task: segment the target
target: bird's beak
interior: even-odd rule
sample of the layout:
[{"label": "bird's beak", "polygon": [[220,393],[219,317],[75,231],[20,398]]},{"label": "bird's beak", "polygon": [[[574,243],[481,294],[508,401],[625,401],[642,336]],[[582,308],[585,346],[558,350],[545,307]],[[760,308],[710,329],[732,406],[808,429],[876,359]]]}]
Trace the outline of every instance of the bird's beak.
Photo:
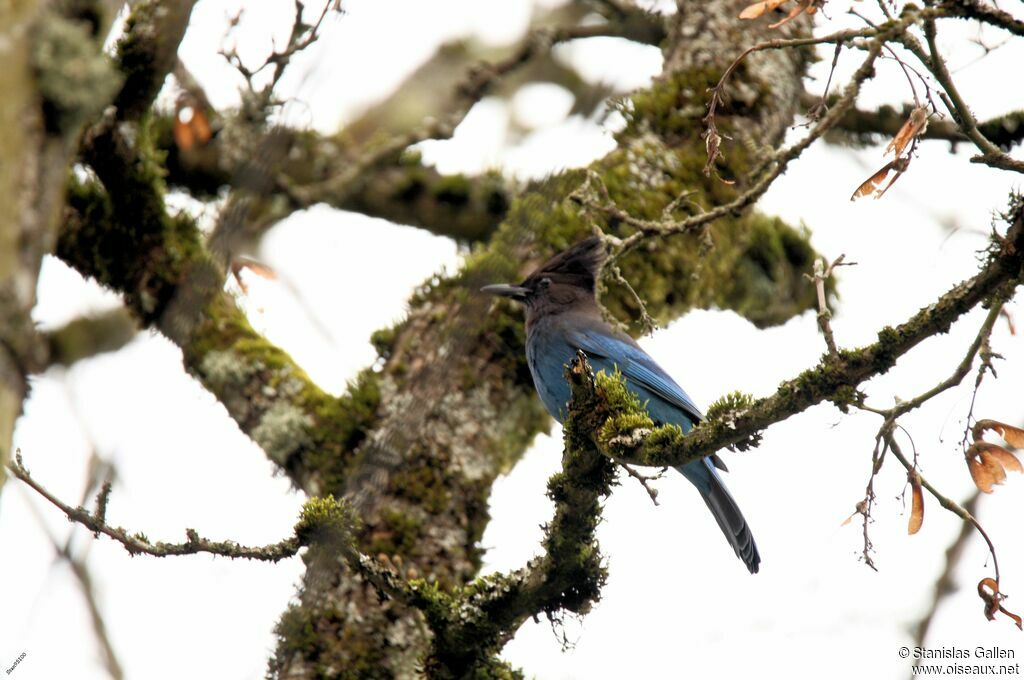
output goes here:
[{"label": "bird's beak", "polygon": [[527,287],[505,284],[493,284],[481,288],[481,292],[499,296],[506,297],[519,301],[525,300],[530,291]]}]

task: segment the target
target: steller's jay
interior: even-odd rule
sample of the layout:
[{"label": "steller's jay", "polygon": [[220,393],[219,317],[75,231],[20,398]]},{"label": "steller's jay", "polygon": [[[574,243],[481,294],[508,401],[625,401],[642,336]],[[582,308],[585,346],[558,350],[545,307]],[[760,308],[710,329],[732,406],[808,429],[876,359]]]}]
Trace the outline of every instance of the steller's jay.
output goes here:
[{"label": "steller's jay", "polygon": [[[516,300],[526,306],[527,360],[537,391],[548,412],[562,423],[571,391],[564,375],[564,367],[575,357],[578,350],[583,350],[594,368],[611,373],[618,368],[630,389],[638,396],[654,422],[676,424],[687,432],[704,417],[681,387],[629,336],[603,321],[595,296],[596,277],[604,259],[604,247],[600,238],[593,237],[582,241],[550,259],[518,285],[497,284],[484,287],[482,291]],[[736,554],[753,574],[759,570],[760,557],[750,529],[736,503],[724,485],[715,468],[727,469],[717,456],[713,455],[675,468],[697,488]]]}]

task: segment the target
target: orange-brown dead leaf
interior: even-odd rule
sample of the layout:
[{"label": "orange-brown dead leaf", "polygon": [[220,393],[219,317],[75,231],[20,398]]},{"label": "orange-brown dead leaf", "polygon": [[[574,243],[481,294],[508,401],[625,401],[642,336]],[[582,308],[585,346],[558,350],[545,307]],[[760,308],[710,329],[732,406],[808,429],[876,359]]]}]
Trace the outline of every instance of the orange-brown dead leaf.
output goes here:
[{"label": "orange-brown dead leaf", "polygon": [[212,130],[208,119],[204,112],[200,109],[195,109],[190,124],[194,134],[198,143],[202,145],[208,142],[212,136]]},{"label": "orange-brown dead leaf", "polygon": [[182,116],[183,110],[179,110],[175,117],[173,132],[175,143],[181,151],[189,151],[196,145],[204,145],[212,138],[212,132],[208,118],[200,109],[191,109],[191,115],[186,119]]},{"label": "orange-brown dead leaf", "polygon": [[980,451],[984,451],[998,462],[1005,471],[1010,471],[1020,473],[1024,473],[1024,468],[1018,458],[1012,453],[1006,449],[998,445],[986,442],[976,442],[975,445]]},{"label": "orange-brown dead leaf", "polygon": [[1009,445],[1015,448],[1024,448],[1024,429],[1009,425],[998,421],[987,419],[977,421],[972,430],[976,443],[981,441],[985,431],[994,431],[1000,435]]},{"label": "orange-brown dead leaf", "polygon": [[[899,157],[889,162],[861,184],[851,196],[851,201],[875,193],[875,199],[881,198],[884,194],[906,170],[909,165],[910,158]],[[884,188],[880,188],[881,185],[892,171],[896,171],[892,178]]]},{"label": "orange-brown dead leaf", "polygon": [[987,493],[992,493],[993,490],[994,480],[989,470],[977,459],[970,455],[971,450],[969,448],[967,462],[972,479],[980,492]]},{"label": "orange-brown dead leaf", "polygon": [[981,450],[979,455],[981,463],[990,473],[994,484],[999,485],[1005,481],[1006,477],[1006,473],[999,461],[989,450]]},{"label": "orange-brown dead leaf", "polygon": [[756,19],[762,16],[767,12],[772,11],[790,0],[761,0],[763,1],[753,3],[742,10],[737,18],[748,20]]},{"label": "orange-brown dead leaf", "polygon": [[1024,624],[1021,617],[1007,610],[1001,603],[1005,597],[999,590],[999,584],[995,579],[988,577],[980,581],[977,587],[978,594],[985,603],[985,615],[988,620],[995,620],[996,614],[1001,613],[1011,619],[1019,629],[1024,630]]},{"label": "orange-brown dead leaf", "polygon": [[908,535],[914,535],[919,531],[923,523],[924,513],[924,501],[922,487],[920,481],[920,477],[915,473],[910,476],[910,480],[912,491],[912,507],[911,514],[908,525]]},{"label": "orange-brown dead leaf", "polygon": [[928,118],[927,109],[924,107],[916,107],[910,114],[908,118],[895,136],[887,146],[883,154],[893,151],[895,156],[899,157],[910,141],[925,131],[927,127]]},{"label": "orange-brown dead leaf", "polygon": [[173,135],[176,146],[183,151],[188,151],[195,145],[195,137],[188,123],[183,122],[180,117],[175,117],[173,128]]},{"label": "orange-brown dead leaf", "polygon": [[769,25],[769,29],[775,29],[785,24],[794,19],[803,12],[813,13],[811,10],[812,4],[812,0],[805,0],[794,7],[786,17],[779,21]]}]

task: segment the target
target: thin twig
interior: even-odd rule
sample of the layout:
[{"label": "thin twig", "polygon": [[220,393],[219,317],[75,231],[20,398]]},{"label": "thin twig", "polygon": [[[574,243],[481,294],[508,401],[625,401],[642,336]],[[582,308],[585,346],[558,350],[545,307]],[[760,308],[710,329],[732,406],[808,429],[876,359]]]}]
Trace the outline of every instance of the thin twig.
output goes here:
[{"label": "thin twig", "polygon": [[[973,535],[974,525],[963,521],[957,536],[945,551],[944,569],[935,582],[933,596],[928,611],[922,616],[917,625],[915,635],[915,640],[918,646],[925,646],[929,630],[943,599],[955,590],[954,574],[964,553],[969,538]],[[976,489],[963,505],[964,509],[972,516],[976,514],[981,492]]]},{"label": "thin twig", "polygon": [[660,504],[657,499],[658,494],[658,490],[649,485],[650,481],[659,479],[664,471],[652,476],[644,475],[633,469],[633,467],[626,463],[618,463],[628,474],[639,482],[648,494],[654,505],[659,506]]},{"label": "thin twig", "polygon": [[826,267],[824,258],[817,259],[814,264],[813,275],[804,274],[806,278],[814,283],[816,290],[818,306],[818,312],[817,319],[819,328],[825,340],[829,356],[838,357],[838,348],[836,344],[830,322],[831,312],[828,307],[825,285],[827,280],[831,277],[835,268],[841,266],[851,266],[857,263],[844,263],[845,254],[842,254]]},{"label": "thin twig", "polygon": [[[916,471],[922,486],[939,502],[940,506],[956,515],[966,522],[972,524],[985,541],[992,557],[996,583],[1000,582],[1000,572],[995,547],[990,537],[973,515],[962,506],[941,493]],[[903,454],[893,435],[891,426],[885,435],[890,450],[905,468],[910,472],[915,472],[913,465]]]},{"label": "thin twig", "polygon": [[81,507],[74,508],[63,502],[34,479],[24,465],[19,451],[7,466],[13,476],[26,484],[67,516],[69,520],[80,524],[97,534],[103,534],[122,544],[131,555],[146,554],[158,557],[202,553],[209,553],[232,558],[243,558],[274,562],[294,556],[302,546],[297,537],[292,537],[276,543],[261,547],[246,547],[231,541],[211,541],[201,537],[192,529],[185,530],[188,540],[183,543],[150,542],[143,533],[130,534],[125,528],[109,526],[102,517],[93,514]]}]

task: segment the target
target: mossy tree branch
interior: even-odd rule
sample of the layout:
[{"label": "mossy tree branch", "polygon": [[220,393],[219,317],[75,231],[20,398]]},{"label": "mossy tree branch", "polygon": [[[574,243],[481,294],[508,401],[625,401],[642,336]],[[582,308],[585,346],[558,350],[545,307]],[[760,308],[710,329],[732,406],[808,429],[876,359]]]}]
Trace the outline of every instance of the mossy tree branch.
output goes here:
[{"label": "mossy tree branch", "polygon": [[425,664],[430,677],[441,678],[477,677],[495,666],[494,657],[527,619],[544,615],[556,621],[564,611],[584,615],[598,599],[607,575],[594,533],[601,520],[601,503],[615,485],[615,465],[600,453],[586,434],[586,421],[602,409],[601,390],[585,357],[581,353],[565,371],[573,395],[568,407],[562,469],[548,481],[548,494],[555,506],[554,517],[545,527],[543,554],[521,569],[506,575],[494,574],[477,578],[464,587],[443,594],[433,589],[428,607],[420,607],[431,629],[432,637]]},{"label": "mossy tree branch", "polygon": [[[581,2],[537,13],[528,37],[506,59],[508,48],[488,48],[462,43],[441,46],[437,54],[395,89],[395,94],[334,136],[323,136],[311,131],[279,130],[289,150],[275,169],[281,181],[274,194],[288,206],[279,212],[279,216],[320,203],[426,229],[465,242],[485,241],[505,216],[514,187],[497,173],[447,176],[421,164],[416,155],[403,152],[407,145],[426,135],[418,130],[423,120],[447,121],[437,131],[446,137],[467,108],[463,99],[473,102],[485,91],[476,83],[495,80],[486,86],[487,93],[508,97],[525,82],[548,81],[563,85],[577,95],[577,111],[588,112],[609,93],[604,86],[592,86],[552,56],[548,45],[569,40],[608,35],[657,44],[665,37],[664,17],[637,9],[598,7],[608,23],[579,25],[581,18],[592,15],[594,7]],[[166,153],[167,182],[204,199],[236,184],[246,157],[237,153],[238,140],[258,138],[263,120],[243,110],[217,117],[216,132],[210,142],[179,148],[172,136],[174,117],[164,115],[156,123],[156,147]],[[382,137],[399,141],[394,151],[371,163],[362,162],[360,157],[378,155]],[[309,192],[309,186],[322,185],[330,189]],[[183,75],[196,88],[193,78]]]},{"label": "mossy tree branch", "polygon": [[133,317],[124,308],[117,308],[103,313],[77,318],[42,335],[47,347],[46,366],[69,366],[77,361],[120,349],[134,338],[137,332],[137,326]]},{"label": "mossy tree branch", "polygon": [[[422,163],[414,153],[375,165],[357,178],[358,188],[338,194],[326,193],[319,198],[326,205],[420,228],[467,243],[485,241],[505,216],[513,191],[511,183],[495,172],[478,175],[446,175]],[[251,121],[231,116],[222,119],[222,128],[208,143],[181,150],[175,143],[172,132],[174,116],[158,116],[153,120],[154,148],[165,155],[166,181],[172,188],[184,189],[197,198],[208,199],[238,183],[245,160],[234,148],[240,134],[251,134],[228,129],[234,126],[249,126]],[[281,129],[282,143],[287,149],[275,171],[288,185],[301,186],[322,181],[341,172],[351,159],[344,139],[319,135],[315,132]],[[297,200],[288,192],[279,190],[276,195],[287,205],[282,212],[289,213],[311,206]]]},{"label": "mossy tree branch", "polygon": [[[129,308],[144,326],[158,328],[183,349],[186,366],[226,407],[241,428],[301,485],[315,495],[317,489],[336,485],[349,458],[345,455],[360,439],[364,422],[372,417],[378,393],[369,375],[356,381],[353,396],[339,400],[325,393],[283,352],[256,333],[230,297],[222,291],[223,274],[206,249],[194,220],[186,214],[171,215],[166,208],[159,152],[154,150],[148,116],[136,123],[114,112],[91,129],[83,143],[83,155],[100,180],[72,178],[56,253],[77,270],[122,293]],[[142,20],[129,23],[129,28],[118,54],[149,53],[139,43],[156,29]],[[147,63],[170,68],[172,59],[162,59]],[[147,82],[162,82],[164,76],[153,72]],[[122,69],[129,69],[129,62],[119,62]],[[125,123],[135,128],[128,136]]]},{"label": "mossy tree branch", "polygon": [[359,521],[347,504],[331,496],[312,498],[304,504],[293,535],[276,543],[255,547],[245,546],[231,540],[213,541],[202,537],[193,529],[185,529],[187,539],[184,543],[152,542],[144,533],[131,531],[108,523],[106,515],[111,493],[111,483],[107,481],[96,496],[94,511],[68,505],[31,476],[18,450],[13,461],[6,465],[11,474],[60,511],[72,522],[85,527],[98,538],[101,534],[121,544],[130,555],[146,555],[154,557],[170,557],[200,554],[204,553],[228,558],[275,562],[294,557],[302,548],[309,548],[314,559],[340,555],[353,570],[369,580],[380,590],[382,596],[398,597],[411,603],[423,600],[417,588],[396,574],[389,565],[380,563],[356,550],[352,536]]},{"label": "mossy tree branch", "polygon": [[[163,206],[162,189],[157,176],[149,184],[135,183],[136,199],[160,206],[161,212],[150,222],[125,222],[111,208],[114,200],[97,182],[72,183],[57,252],[71,267],[124,294],[130,310],[143,324],[159,328],[182,348],[185,367],[223,403],[229,414],[250,437],[303,488],[316,496],[319,489],[337,488],[355,446],[372,420],[379,396],[376,381],[368,371],[355,380],[348,396],[338,399],[320,390],[290,357],[255,331],[232,297],[220,289],[221,279],[200,240],[200,231],[188,215],[169,216]],[[212,278],[198,293],[178,286],[197,270]],[[179,301],[187,302],[185,315],[165,311],[178,309]]]},{"label": "mossy tree branch", "polygon": [[110,490],[109,481],[97,497],[96,510],[91,512],[83,507],[74,507],[62,501],[33,478],[24,465],[19,451],[12,462],[7,467],[13,476],[23,482],[39,495],[66,515],[69,521],[82,525],[98,536],[102,534],[121,544],[132,556],[142,554],[160,557],[207,553],[233,558],[242,558],[266,561],[277,561],[295,555],[303,545],[296,536],[271,545],[260,547],[249,547],[240,545],[232,541],[212,541],[202,537],[193,529],[186,529],[187,542],[181,543],[151,542],[146,535],[108,524],[106,520],[106,513]]},{"label": "mossy tree branch", "polygon": [[1011,14],[997,7],[985,4],[978,0],[947,0],[940,4],[949,10],[952,15],[960,18],[977,20],[983,23],[998,27],[1012,34],[1019,36],[1024,36],[1024,22]]}]

